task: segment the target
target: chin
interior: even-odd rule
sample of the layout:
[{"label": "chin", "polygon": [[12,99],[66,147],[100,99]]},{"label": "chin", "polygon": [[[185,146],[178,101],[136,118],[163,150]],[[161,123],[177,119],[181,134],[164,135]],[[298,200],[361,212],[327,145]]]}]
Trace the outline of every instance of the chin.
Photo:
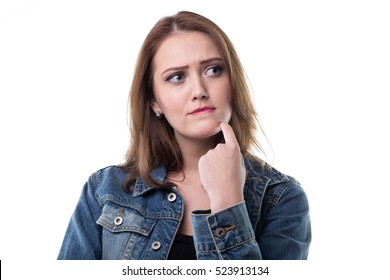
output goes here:
[{"label": "chin", "polygon": [[196,127],[193,132],[194,134],[194,138],[208,138],[214,136],[220,132],[221,130],[219,121],[215,121],[212,123],[203,124],[201,125]]}]

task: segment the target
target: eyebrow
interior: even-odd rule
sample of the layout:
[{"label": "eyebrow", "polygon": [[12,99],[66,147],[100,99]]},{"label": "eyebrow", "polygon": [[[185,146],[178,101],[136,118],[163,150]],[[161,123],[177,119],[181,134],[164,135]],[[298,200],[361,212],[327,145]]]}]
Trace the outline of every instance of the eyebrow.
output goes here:
[{"label": "eyebrow", "polygon": [[[161,76],[165,75],[163,74],[169,71],[175,71],[187,69],[190,67],[187,65],[183,65],[185,66],[180,66],[172,67],[168,68],[161,73]],[[201,61],[200,64],[201,65],[207,64],[211,62],[219,62],[223,61],[223,59],[219,57],[214,57],[212,58],[206,59]]]}]

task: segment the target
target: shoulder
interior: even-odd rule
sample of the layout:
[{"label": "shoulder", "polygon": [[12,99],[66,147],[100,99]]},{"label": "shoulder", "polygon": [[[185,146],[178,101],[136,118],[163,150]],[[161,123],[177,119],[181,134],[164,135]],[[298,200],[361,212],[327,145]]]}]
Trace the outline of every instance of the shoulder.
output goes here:
[{"label": "shoulder", "polygon": [[128,195],[125,191],[125,186],[128,179],[128,174],[127,170],[123,167],[116,165],[112,165],[100,169],[95,172],[91,174],[88,181],[90,186],[93,190],[96,198],[100,204],[104,204],[105,200],[115,200]]},{"label": "shoulder", "polygon": [[[255,160],[246,160],[246,164],[248,175],[247,182],[249,186],[246,186],[247,190],[246,189],[248,200],[247,204],[249,209],[256,209],[255,213],[252,218],[255,225],[260,218],[260,225],[264,224],[268,220],[276,220],[282,217],[289,217],[293,220],[309,221],[309,202],[306,194],[300,183],[294,177],[284,174],[275,168],[270,166],[266,166]],[[257,211],[261,212],[261,216]]]},{"label": "shoulder", "polygon": [[285,174],[273,167],[268,164],[263,162],[259,159],[253,157],[249,157],[245,159],[245,164],[247,169],[248,175],[248,179],[257,185],[256,188],[261,188],[264,196],[263,199],[267,200],[268,203],[277,204],[283,197],[290,196],[294,196],[292,197],[300,196],[305,199],[306,197],[305,193],[301,185],[298,180],[291,176]]},{"label": "shoulder", "polygon": [[111,165],[100,169],[93,173],[92,172],[91,178],[95,183],[99,184],[107,181],[112,182],[117,182],[117,183],[121,182],[126,179],[127,179],[128,173],[124,167],[117,165]]}]

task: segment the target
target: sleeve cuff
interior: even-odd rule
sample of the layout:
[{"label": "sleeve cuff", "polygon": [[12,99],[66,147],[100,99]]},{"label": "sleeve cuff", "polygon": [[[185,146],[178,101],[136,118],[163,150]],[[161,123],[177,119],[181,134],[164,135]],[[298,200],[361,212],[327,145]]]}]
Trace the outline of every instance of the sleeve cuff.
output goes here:
[{"label": "sleeve cuff", "polygon": [[255,238],[254,232],[250,221],[246,207],[245,202],[241,202],[219,212],[212,214],[208,211],[201,210],[192,212],[193,234],[196,252],[210,253],[215,251],[220,252],[230,249],[250,241]]}]

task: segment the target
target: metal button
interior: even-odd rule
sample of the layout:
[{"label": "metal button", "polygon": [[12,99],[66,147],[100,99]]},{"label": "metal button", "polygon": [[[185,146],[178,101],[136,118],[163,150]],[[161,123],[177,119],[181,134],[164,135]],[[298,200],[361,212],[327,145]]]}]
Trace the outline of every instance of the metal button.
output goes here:
[{"label": "metal button", "polygon": [[162,244],[158,241],[154,241],[151,246],[153,250],[157,250],[160,249],[161,245]]},{"label": "metal button", "polygon": [[121,216],[117,216],[114,220],[114,224],[118,226],[122,224],[123,222],[123,218]]},{"label": "metal button", "polygon": [[176,200],[176,194],[172,192],[173,193],[169,193],[167,199],[168,197],[168,201],[173,202]]},{"label": "metal button", "polygon": [[214,233],[215,236],[219,238],[223,238],[225,236],[226,232],[224,228],[220,227],[216,229]]}]

